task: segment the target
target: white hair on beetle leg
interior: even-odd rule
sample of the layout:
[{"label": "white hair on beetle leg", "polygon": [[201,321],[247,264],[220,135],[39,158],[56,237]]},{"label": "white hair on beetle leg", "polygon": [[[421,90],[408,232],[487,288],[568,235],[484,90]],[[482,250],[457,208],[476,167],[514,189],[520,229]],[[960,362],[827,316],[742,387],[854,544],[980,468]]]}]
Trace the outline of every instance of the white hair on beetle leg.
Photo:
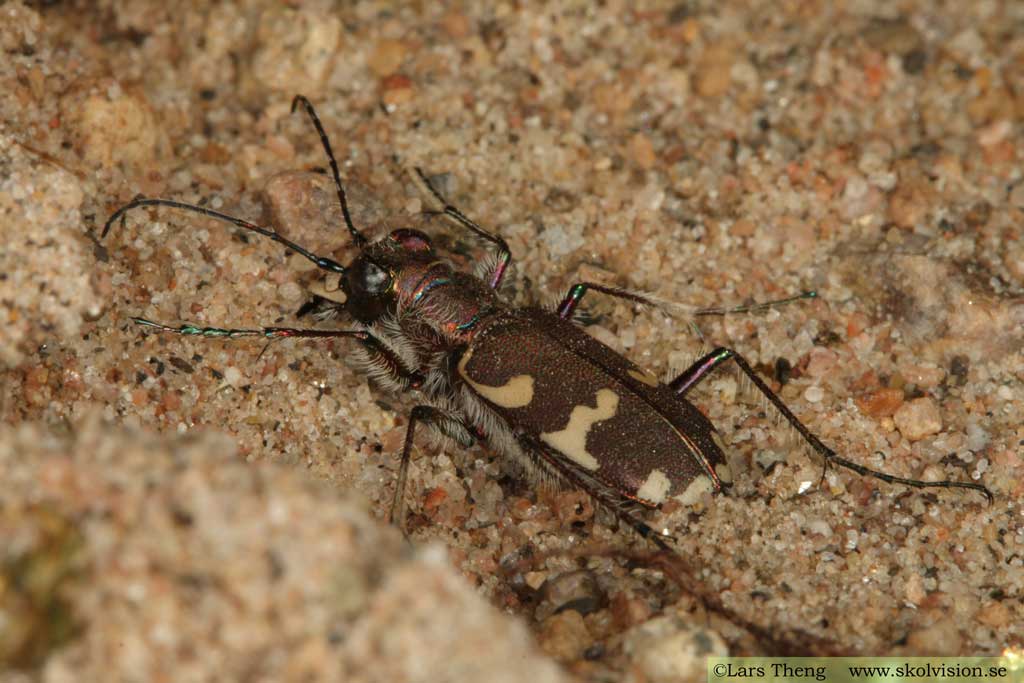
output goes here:
[{"label": "white hair on beetle leg", "polygon": [[[499,255],[493,251],[487,253],[474,264],[473,271],[473,276],[488,283],[492,279],[500,263]],[[505,278],[508,278],[508,271],[506,271]]]},{"label": "white hair on beetle leg", "polygon": [[391,350],[407,369],[418,370],[420,361],[413,346],[409,341],[406,333],[397,317],[390,315],[385,315],[374,325],[369,327],[369,331]]}]

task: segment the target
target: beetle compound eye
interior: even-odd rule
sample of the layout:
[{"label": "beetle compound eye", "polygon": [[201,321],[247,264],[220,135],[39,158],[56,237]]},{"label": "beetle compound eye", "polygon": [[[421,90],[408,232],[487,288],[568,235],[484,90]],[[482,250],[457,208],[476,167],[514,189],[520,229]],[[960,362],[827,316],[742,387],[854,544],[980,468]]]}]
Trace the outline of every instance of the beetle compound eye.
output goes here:
[{"label": "beetle compound eye", "polygon": [[343,288],[348,296],[363,297],[367,296],[375,297],[385,293],[391,286],[393,281],[392,274],[386,269],[363,257],[348,268],[342,282]]},{"label": "beetle compound eye", "polygon": [[403,249],[410,251],[429,251],[432,247],[429,239],[427,235],[417,230],[404,228],[395,230],[389,235],[389,238],[400,245]]},{"label": "beetle compound eye", "polygon": [[390,273],[373,263],[367,262],[362,274],[362,285],[364,290],[369,294],[380,294],[387,290],[390,286],[392,279]]}]

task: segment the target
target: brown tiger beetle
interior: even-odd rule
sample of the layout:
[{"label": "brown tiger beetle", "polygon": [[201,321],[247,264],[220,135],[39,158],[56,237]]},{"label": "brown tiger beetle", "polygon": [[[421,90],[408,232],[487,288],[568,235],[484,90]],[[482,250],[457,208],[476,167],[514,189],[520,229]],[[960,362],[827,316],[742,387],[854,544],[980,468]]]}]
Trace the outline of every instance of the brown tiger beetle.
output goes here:
[{"label": "brown tiger beetle", "polygon": [[981,492],[992,502],[992,493],[982,484],[948,481],[928,482],[885,474],[839,456],[807,429],[736,351],[716,347],[666,384],[582,330],[572,319],[581,299],[591,291],[645,305],[659,305],[652,297],[591,282],[573,284],[556,309],[514,307],[497,294],[512,258],[507,243],[446,202],[419,168],[416,173],[443,208],[440,213],[493,246],[497,255],[475,275],[458,271],[436,253],[427,234],[413,229],[398,229],[373,242],[354,225],[330,142],[309,100],[296,95],[291,107],[303,106],[319,136],[331,169],[345,224],[359,254],[348,266],[311,252],[268,228],[203,207],[167,199],[137,197],[110,215],[101,236],[130,210],[147,206],[169,206],[215,218],[279,242],[329,273],[339,274],[345,303],[318,299],[308,309],[324,320],[347,314],[357,323],[350,329],[303,329],[284,327],[242,329],[167,325],[135,317],[135,323],[162,331],[201,337],[352,338],[369,376],[395,391],[417,391],[423,400],[411,410],[389,519],[403,524],[405,480],[417,426],[425,423],[468,448],[479,439],[520,464],[533,478],[579,487],[664,550],[668,533],[657,533],[633,513],[641,508],[657,508],[667,501],[694,502],[706,492],[719,492],[733,480],[714,426],[686,397],[714,370],[731,360],[804,441],[825,461],[886,482],[921,488],[962,488]]}]

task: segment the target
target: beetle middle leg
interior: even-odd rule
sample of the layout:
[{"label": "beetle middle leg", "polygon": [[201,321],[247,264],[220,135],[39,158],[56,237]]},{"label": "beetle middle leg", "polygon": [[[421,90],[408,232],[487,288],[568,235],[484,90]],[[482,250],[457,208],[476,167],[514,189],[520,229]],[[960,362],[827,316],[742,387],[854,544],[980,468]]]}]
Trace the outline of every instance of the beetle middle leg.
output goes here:
[{"label": "beetle middle leg", "polygon": [[423,171],[417,166],[414,170],[419,179],[434,198],[441,204],[442,208],[439,212],[483,239],[494,244],[498,251],[496,263],[488,285],[493,289],[498,289],[511,261],[511,252],[506,242],[501,236],[486,230],[478,224],[469,218],[458,209],[447,202],[444,198],[433,186]]},{"label": "beetle middle leg", "polygon": [[416,425],[420,423],[429,424],[445,436],[451,438],[467,449],[475,444],[476,438],[472,431],[458,416],[430,405],[420,404],[412,409],[406,431],[403,449],[401,455],[395,492],[389,513],[389,523],[399,526],[404,535],[405,501],[405,490],[408,467],[411,456]]},{"label": "beetle middle leg", "polygon": [[[579,282],[572,285],[556,309],[557,314],[564,319],[570,319],[582,299],[588,291],[593,291],[645,305],[662,308],[667,303],[652,296],[616,287],[590,282]],[[777,307],[803,299],[816,298],[817,294],[813,291],[808,291],[798,295],[777,300],[733,307],[694,308],[689,311],[692,316],[712,316],[759,311]]]},{"label": "beetle middle leg", "polygon": [[943,481],[929,482],[896,476],[868,468],[841,456],[827,446],[805,426],[759,376],[742,356],[730,349],[719,347],[704,355],[667,385],[683,398],[716,368],[728,360],[732,360],[757,389],[798,433],[813,450],[823,457],[826,463],[832,463],[851,470],[863,476],[869,476],[890,483],[895,483],[917,488],[964,488],[981,492],[991,503],[993,499],[992,493],[984,485],[968,482]]}]

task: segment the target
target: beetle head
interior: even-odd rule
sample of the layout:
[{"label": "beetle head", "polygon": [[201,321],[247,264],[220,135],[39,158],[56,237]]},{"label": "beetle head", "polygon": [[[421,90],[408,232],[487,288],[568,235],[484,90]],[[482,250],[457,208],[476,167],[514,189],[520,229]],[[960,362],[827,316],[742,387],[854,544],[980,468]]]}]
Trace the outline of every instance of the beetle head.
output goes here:
[{"label": "beetle head", "polygon": [[341,285],[347,297],[345,305],[347,311],[356,319],[365,324],[373,323],[386,313],[395,311],[397,303],[397,285],[400,281],[403,269],[420,266],[436,259],[429,237],[418,230],[404,228],[395,230],[381,240],[365,245],[354,261],[344,269]]}]

